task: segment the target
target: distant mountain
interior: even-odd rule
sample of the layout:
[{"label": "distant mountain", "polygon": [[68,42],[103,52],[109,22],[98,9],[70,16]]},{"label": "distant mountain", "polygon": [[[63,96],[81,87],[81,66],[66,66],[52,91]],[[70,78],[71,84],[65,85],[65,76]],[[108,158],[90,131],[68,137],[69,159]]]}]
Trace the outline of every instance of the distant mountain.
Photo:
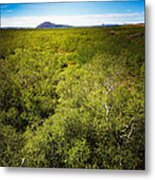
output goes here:
[{"label": "distant mountain", "polygon": [[118,24],[103,24],[99,26],[103,27],[110,27],[121,26]]},{"label": "distant mountain", "polygon": [[49,22],[44,22],[42,23],[35,28],[42,29],[55,28],[61,28],[72,27],[72,26],[60,24],[56,24]]},{"label": "distant mountain", "polygon": [[13,27],[9,26],[11,27],[0,27],[0,29],[9,30],[17,30],[30,29],[35,29],[31,27]]},{"label": "distant mountain", "polygon": [[0,29],[8,30],[11,29],[20,29],[18,30],[27,29],[50,29],[54,28],[52,29],[57,28],[93,28],[106,27],[104,28],[109,27],[124,26],[124,25],[128,26],[126,25],[135,26],[142,26],[146,25],[144,23],[130,24],[106,24],[96,25],[86,26],[88,25],[84,26],[73,26],[61,24],[56,24],[49,22],[44,22],[42,23],[36,27],[10,27],[12,26],[8,27],[10,26],[6,27],[1,27],[0,25]]}]

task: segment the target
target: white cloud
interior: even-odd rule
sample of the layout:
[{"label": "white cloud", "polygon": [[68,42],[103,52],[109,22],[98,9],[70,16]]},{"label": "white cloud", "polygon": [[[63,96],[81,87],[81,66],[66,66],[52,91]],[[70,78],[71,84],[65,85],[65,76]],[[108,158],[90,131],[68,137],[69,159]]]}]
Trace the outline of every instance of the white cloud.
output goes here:
[{"label": "white cloud", "polygon": [[124,14],[106,14],[86,15],[66,16],[38,16],[40,17],[34,16],[17,17],[3,18],[1,20],[1,26],[4,27],[35,27],[41,23],[45,21],[49,21],[53,23],[60,24],[64,24],[76,26],[88,26],[95,25],[108,24],[112,24],[119,23],[117,24],[132,23],[139,23],[144,22],[144,13],[128,13]]}]

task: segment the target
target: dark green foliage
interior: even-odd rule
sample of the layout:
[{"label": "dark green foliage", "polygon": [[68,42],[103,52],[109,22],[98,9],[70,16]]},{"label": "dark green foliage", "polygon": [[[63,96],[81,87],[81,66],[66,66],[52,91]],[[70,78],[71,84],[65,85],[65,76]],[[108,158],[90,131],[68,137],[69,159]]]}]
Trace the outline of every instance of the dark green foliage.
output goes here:
[{"label": "dark green foliage", "polygon": [[144,169],[145,140],[144,135],[145,131],[144,112],[144,27],[138,26],[121,26],[123,27],[103,28],[86,28],[42,30],[1,30],[0,63],[0,140],[0,166],[7,166],[38,167],[83,168],[124,169]]}]

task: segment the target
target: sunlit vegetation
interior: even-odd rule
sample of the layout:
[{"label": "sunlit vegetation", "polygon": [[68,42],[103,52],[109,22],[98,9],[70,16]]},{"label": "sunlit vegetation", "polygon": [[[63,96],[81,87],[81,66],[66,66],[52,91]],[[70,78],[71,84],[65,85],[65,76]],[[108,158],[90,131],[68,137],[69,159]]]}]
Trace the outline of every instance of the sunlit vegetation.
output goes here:
[{"label": "sunlit vegetation", "polygon": [[120,27],[96,28],[77,28],[45,30],[0,30],[0,135],[0,166],[7,166],[34,167],[85,168],[124,169],[144,169],[144,134],[145,130],[144,113],[144,26],[121,26]]}]

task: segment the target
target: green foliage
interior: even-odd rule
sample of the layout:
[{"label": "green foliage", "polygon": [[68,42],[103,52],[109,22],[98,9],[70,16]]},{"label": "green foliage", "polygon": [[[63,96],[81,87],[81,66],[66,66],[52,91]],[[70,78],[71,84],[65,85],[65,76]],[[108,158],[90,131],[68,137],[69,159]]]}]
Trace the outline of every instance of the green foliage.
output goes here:
[{"label": "green foliage", "polygon": [[7,125],[2,125],[1,123],[0,127],[1,131],[0,132],[0,140],[1,138],[0,145],[0,166],[4,166],[19,167],[21,162],[20,150],[21,150],[23,142],[22,143],[22,138],[21,134],[17,133],[12,127]]},{"label": "green foliage", "polygon": [[145,130],[144,113],[144,27],[134,26],[123,26],[125,27],[101,28],[84,28],[41,30],[1,30],[2,44],[0,48],[0,82],[1,86],[0,91],[0,126],[1,130],[0,135],[1,140],[0,147],[0,166],[44,167],[87,168],[120,169],[144,169],[144,151],[145,141],[144,134]]}]

